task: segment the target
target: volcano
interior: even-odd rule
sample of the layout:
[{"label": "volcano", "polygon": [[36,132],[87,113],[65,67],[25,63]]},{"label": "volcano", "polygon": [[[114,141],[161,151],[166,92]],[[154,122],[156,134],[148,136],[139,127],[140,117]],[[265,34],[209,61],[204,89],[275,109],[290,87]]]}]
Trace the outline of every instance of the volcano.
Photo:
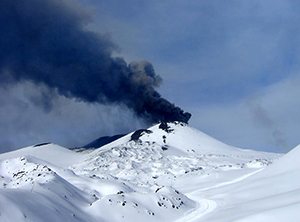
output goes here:
[{"label": "volcano", "polygon": [[189,221],[218,221],[222,222],[231,221],[299,221],[298,211],[300,207],[300,182],[298,178],[300,167],[298,159],[300,155],[300,146],[285,155],[281,154],[261,152],[233,147],[223,143],[182,122],[175,122],[169,123],[163,122],[146,129],[141,129],[123,136],[117,137],[99,147],[71,150],[52,143],[47,143],[35,145],[0,155],[0,212],[0,221],[168,221],[174,221],[178,222]]}]

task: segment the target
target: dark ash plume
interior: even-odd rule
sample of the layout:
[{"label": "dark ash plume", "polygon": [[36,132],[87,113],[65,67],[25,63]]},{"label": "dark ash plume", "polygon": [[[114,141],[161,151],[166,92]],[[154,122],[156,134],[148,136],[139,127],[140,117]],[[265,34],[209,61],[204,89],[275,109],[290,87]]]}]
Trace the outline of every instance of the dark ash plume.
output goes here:
[{"label": "dark ash plume", "polygon": [[60,0],[20,0],[16,1],[8,0],[0,0],[0,44],[1,48],[0,55],[0,79],[2,86],[22,81],[31,81],[37,84],[42,84],[57,91],[61,95],[91,103],[111,104],[115,103],[124,104],[134,111],[136,115],[152,122],[167,121],[176,121],[188,122],[191,115],[163,98],[154,88],[159,86],[162,80],[154,71],[153,66],[147,61],[127,63],[121,58],[115,58],[111,56],[116,47],[108,38],[87,30],[86,25],[91,19],[88,13],[76,5],[74,1]]}]

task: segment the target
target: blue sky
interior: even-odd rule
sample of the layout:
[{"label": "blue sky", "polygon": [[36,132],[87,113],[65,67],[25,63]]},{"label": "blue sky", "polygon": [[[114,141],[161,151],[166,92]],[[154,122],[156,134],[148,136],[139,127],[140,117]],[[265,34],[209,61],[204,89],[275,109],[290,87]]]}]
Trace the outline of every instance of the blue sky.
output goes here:
[{"label": "blue sky", "polygon": [[[106,35],[119,47],[112,55],[123,57],[127,62],[147,60],[153,64],[155,70],[163,79],[163,84],[156,90],[164,97],[193,115],[188,124],[230,145],[258,150],[278,152],[286,152],[300,143],[297,132],[300,119],[300,105],[298,101],[300,78],[299,72],[300,28],[299,2],[291,0],[254,1],[244,0],[181,1],[177,0],[169,1],[116,1],[80,0],[81,6],[75,5],[76,10],[88,13],[91,18],[85,29]],[[66,146],[78,146],[83,145],[100,136],[129,132],[138,128],[147,126],[143,121],[135,117],[126,107],[89,104],[59,96],[55,98],[55,109],[46,111],[35,105],[35,101],[48,91],[42,86],[36,86],[31,83],[20,83],[10,87],[1,87],[0,92],[0,100],[2,104],[0,111],[0,150],[7,151],[37,143],[50,141]]]}]

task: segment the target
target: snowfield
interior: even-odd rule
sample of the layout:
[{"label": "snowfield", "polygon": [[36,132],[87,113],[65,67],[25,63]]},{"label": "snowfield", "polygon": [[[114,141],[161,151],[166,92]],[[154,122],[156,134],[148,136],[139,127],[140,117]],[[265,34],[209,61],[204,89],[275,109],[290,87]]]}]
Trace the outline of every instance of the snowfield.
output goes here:
[{"label": "snowfield", "polygon": [[175,122],[158,124],[148,129],[138,130],[108,144],[96,149],[85,149],[72,150],[53,144],[40,144],[0,155],[0,221],[84,221],[88,222],[101,221],[165,221],[188,222],[196,221],[215,222],[233,221],[238,222],[261,221],[265,222],[300,221],[299,211],[300,207],[300,145],[285,155],[240,149],[225,144],[183,123]]}]

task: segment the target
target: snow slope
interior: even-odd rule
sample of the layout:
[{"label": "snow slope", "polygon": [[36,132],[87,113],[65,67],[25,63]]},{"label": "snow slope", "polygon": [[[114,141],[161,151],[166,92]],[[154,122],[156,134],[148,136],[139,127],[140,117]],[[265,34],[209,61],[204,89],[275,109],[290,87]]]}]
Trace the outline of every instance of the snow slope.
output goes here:
[{"label": "snow slope", "polygon": [[299,208],[300,210],[300,180],[299,176],[300,168],[300,164],[299,160],[300,156],[300,146],[299,145],[275,163],[263,170],[243,180],[236,182],[217,188],[212,188],[205,191],[205,195],[211,196],[213,200],[217,202],[222,203],[223,207],[219,207],[218,211],[209,217],[204,219],[203,221],[220,221],[220,218],[227,218],[222,221],[276,221],[286,221],[293,222],[300,221]]},{"label": "snow slope", "polygon": [[24,156],[32,156],[44,161],[60,167],[66,167],[72,164],[79,162],[85,158],[82,154],[74,152],[58,145],[49,143],[50,144],[40,145],[36,145],[28,147],[18,150],[6,153],[1,154],[0,157],[0,161],[7,159],[9,159]]},{"label": "snow slope", "polygon": [[0,155],[0,221],[175,221],[179,222],[190,221],[299,221],[297,214],[299,209],[300,193],[300,182],[297,176],[300,169],[300,165],[297,159],[300,155],[299,147],[284,155],[245,150],[229,146],[183,123],[176,122],[158,124],[148,129],[138,130],[97,149],[78,152],[72,151],[54,144],[41,144]]}]

